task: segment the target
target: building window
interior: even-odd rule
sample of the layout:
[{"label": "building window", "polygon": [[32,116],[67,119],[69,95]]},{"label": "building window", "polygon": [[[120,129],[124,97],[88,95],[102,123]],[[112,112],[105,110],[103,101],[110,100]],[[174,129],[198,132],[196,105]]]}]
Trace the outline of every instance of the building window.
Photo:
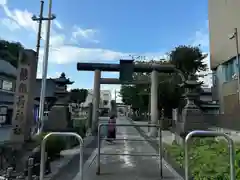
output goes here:
[{"label": "building window", "polygon": [[237,72],[235,71],[237,70],[236,65],[235,59],[228,61],[225,65],[224,63],[225,78],[225,79],[227,82],[233,80],[235,75],[236,75]]},{"label": "building window", "polygon": [[106,100],[103,101],[104,106],[108,105],[109,102]]},{"label": "building window", "polygon": [[13,91],[13,82],[12,81],[2,80],[1,87],[1,89],[8,91]]},{"label": "building window", "polygon": [[6,123],[7,115],[7,110],[8,108],[4,106],[1,106],[0,109],[0,124],[2,125]]},{"label": "building window", "polygon": [[217,84],[217,76],[216,71],[213,71],[212,74],[212,80],[213,86],[216,86]]}]

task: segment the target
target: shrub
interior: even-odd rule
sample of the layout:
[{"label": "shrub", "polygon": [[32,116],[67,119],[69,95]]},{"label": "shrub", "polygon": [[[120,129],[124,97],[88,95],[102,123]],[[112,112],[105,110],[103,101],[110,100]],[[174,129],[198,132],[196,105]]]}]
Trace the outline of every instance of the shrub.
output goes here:
[{"label": "shrub", "polygon": [[[85,137],[87,129],[87,118],[75,118],[73,119],[74,125],[73,132],[77,133],[78,134],[83,138]],[[79,145],[79,144],[78,140],[74,137],[71,137],[73,138],[69,138],[71,139],[70,146],[73,147]]]},{"label": "shrub", "polygon": [[[218,141],[213,138],[194,138],[192,142],[189,143],[189,166],[191,174],[194,178],[194,180],[210,180],[214,179],[223,180],[230,180],[229,157],[228,146],[225,140],[218,140]],[[171,146],[166,145],[165,150],[172,159],[182,168],[184,168],[184,158],[185,156],[183,147],[179,145],[174,142]],[[235,144],[235,161],[236,179],[240,179],[240,166],[239,168],[240,162],[240,148],[239,144]]]},{"label": "shrub", "polygon": [[[66,141],[65,137],[53,136],[51,137],[49,137],[46,143],[46,151],[48,155],[51,158],[49,159],[54,159],[60,156],[60,152],[65,149],[66,149]],[[45,133],[41,133],[38,138],[39,143],[41,143],[41,142],[45,136],[45,135],[49,133],[46,132]]]}]

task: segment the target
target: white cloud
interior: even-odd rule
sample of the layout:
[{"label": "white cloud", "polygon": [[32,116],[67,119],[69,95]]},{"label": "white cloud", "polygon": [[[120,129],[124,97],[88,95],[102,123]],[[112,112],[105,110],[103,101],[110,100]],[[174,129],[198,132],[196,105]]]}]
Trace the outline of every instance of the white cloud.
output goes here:
[{"label": "white cloud", "polygon": [[199,46],[205,49],[209,49],[209,33],[208,20],[203,24],[202,28],[196,31],[192,40],[192,44],[196,46],[201,45]]},{"label": "white cloud", "polygon": [[[61,73],[62,72],[50,72],[50,74],[48,70],[48,73],[47,78],[56,78],[60,77]],[[42,76],[42,64],[43,63],[39,62],[37,72],[37,78],[40,78],[41,80]]]},{"label": "white cloud", "polygon": [[7,0],[0,0],[0,5],[6,5],[7,4]]},{"label": "white cloud", "polygon": [[200,72],[197,74],[201,75],[205,75],[204,77],[200,77],[199,80],[202,81],[203,81],[204,85],[209,86],[207,87],[211,87],[212,85],[212,71],[210,69],[210,63],[209,56],[207,56],[203,61],[206,65],[207,63],[208,70],[203,72]]},{"label": "white cloud", "polygon": [[84,29],[79,27],[75,25],[73,28],[72,37],[72,41],[83,40],[87,40],[95,43],[99,43],[99,40],[95,39],[95,37],[98,31],[94,29]]},{"label": "white cloud", "polygon": [[63,34],[56,34],[52,36],[51,35],[50,42],[50,47],[54,47],[52,48],[57,47],[64,45],[65,39],[65,35]]},{"label": "white cloud", "polygon": [[[67,45],[62,45],[62,46],[51,48],[51,53],[50,51],[49,58],[50,62],[56,63],[59,64],[63,64],[75,62],[82,62],[80,61],[89,62],[94,62],[109,61],[118,60],[122,57],[129,53],[127,53],[117,52],[106,49],[88,48],[80,48],[75,46]],[[40,56],[43,56],[43,52],[41,49]]]},{"label": "white cloud", "polygon": [[[206,21],[206,22],[203,27],[203,28],[195,32],[195,35],[192,42],[192,45],[198,46],[198,45],[205,50],[209,51],[209,34],[208,25],[208,21]],[[211,54],[207,53],[208,55],[203,61],[207,66],[208,70],[204,72],[199,72],[198,74],[202,75],[204,74],[207,76],[203,77],[198,78],[205,83],[203,84],[211,88],[212,84],[212,72],[210,68],[210,55]]]},{"label": "white cloud", "polygon": [[33,31],[37,32],[37,23],[35,23],[32,19],[33,14],[26,10],[22,11],[17,9],[15,9],[12,11],[10,11],[6,6],[5,11],[6,15],[11,19],[15,21],[15,22],[19,24],[19,26],[20,26],[28,30],[35,30]]},{"label": "white cloud", "polygon": [[195,34],[195,38],[193,42],[193,45],[201,45],[199,46],[205,48],[209,46],[209,37],[208,33],[201,31],[197,31]]},{"label": "white cloud", "polygon": [[10,31],[14,31],[21,28],[18,24],[19,23],[17,23],[14,21],[8,18],[4,18],[0,20],[0,22],[2,25],[7,27]]},{"label": "white cloud", "polygon": [[63,29],[63,27],[62,25],[58,20],[54,20],[53,22],[55,26],[59,29]]},{"label": "white cloud", "polygon": [[[12,30],[16,30],[17,28],[16,29],[17,25],[19,28],[17,29],[23,28],[28,31],[32,31],[35,33],[39,32],[38,31],[38,24],[37,22],[32,20],[33,15],[34,14],[28,11],[29,10],[11,9],[9,8],[6,3],[1,4],[1,2],[0,2],[7,18],[4,18],[9,20],[4,20],[9,23],[5,25]],[[43,21],[42,24],[42,30],[41,35],[42,39],[45,39],[46,35],[46,29],[47,21]],[[54,20],[53,23],[58,29],[63,29],[63,27],[58,20]],[[51,27],[51,34],[56,34],[54,30]]]}]

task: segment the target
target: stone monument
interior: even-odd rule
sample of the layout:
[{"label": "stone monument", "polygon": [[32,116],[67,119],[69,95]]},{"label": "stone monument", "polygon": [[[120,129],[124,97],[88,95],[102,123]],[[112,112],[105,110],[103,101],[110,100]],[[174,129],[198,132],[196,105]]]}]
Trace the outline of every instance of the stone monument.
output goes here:
[{"label": "stone monument", "polygon": [[72,128],[72,123],[71,116],[68,103],[69,103],[69,93],[67,90],[67,85],[70,85],[75,83],[66,78],[66,77],[64,73],[62,73],[60,77],[55,79],[56,87],[55,95],[57,99],[57,100],[51,109],[48,116],[48,120],[45,122],[44,123],[43,127],[43,131],[47,132],[52,131],[66,131]]},{"label": "stone monument", "polygon": [[19,54],[19,59],[17,73],[16,82],[15,95],[14,104],[14,108],[12,120],[12,124],[13,126],[10,137],[10,140],[14,142],[22,143],[31,139],[31,129],[33,125],[34,121],[33,107],[34,103],[34,88],[36,83],[36,79],[37,65],[38,64],[35,51],[27,49],[23,49]]}]

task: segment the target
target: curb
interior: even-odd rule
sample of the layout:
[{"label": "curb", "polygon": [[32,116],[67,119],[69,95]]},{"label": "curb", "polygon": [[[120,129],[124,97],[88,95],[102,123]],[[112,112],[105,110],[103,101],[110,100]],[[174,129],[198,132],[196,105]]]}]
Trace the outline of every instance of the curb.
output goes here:
[{"label": "curb", "polygon": [[[95,161],[96,156],[97,158],[97,153],[98,149],[95,149],[92,153],[91,155],[84,164],[83,167],[83,178],[84,178],[86,173],[90,167]],[[78,172],[75,177],[74,176],[73,180],[79,180],[80,175],[79,174]]]}]

